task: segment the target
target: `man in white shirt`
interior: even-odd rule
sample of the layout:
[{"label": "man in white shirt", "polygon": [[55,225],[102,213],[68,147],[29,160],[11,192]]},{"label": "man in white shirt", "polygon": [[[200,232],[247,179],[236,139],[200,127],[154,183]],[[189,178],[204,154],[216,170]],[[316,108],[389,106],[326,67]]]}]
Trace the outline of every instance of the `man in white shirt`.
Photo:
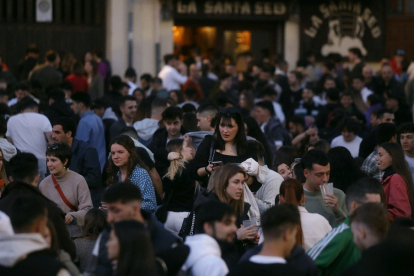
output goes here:
[{"label": "man in white shirt", "polygon": [[50,122],[47,117],[41,114],[38,114],[38,105],[34,100],[29,97],[24,97],[19,103],[18,109],[20,113],[10,118],[7,124],[7,130],[6,134],[8,141],[14,145],[18,149],[23,152],[29,152],[35,155],[38,159],[39,171],[42,179],[45,176],[46,170],[46,158],[45,153],[48,145],[53,143],[51,136],[52,136],[52,127]]},{"label": "man in white shirt", "polygon": [[398,130],[398,135],[400,138],[400,142],[404,152],[405,159],[408,164],[412,174],[413,180],[414,178],[414,123],[405,123],[400,126]]},{"label": "man in white shirt", "polygon": [[222,258],[222,254],[219,242],[231,244],[235,240],[237,228],[236,224],[236,217],[234,209],[229,205],[220,201],[209,201],[197,207],[197,218],[195,222],[195,235],[186,237],[185,244],[190,247],[190,253],[184,265],[183,269],[187,271],[186,275],[199,276],[211,276],[209,275],[222,276],[227,275],[229,271],[228,267]]},{"label": "man in white shirt", "polygon": [[128,85],[129,86],[128,95],[132,95],[136,88],[138,88],[138,86],[136,85],[137,77],[136,70],[130,67],[125,71],[124,78],[125,81]]},{"label": "man in white shirt", "polygon": [[164,56],[164,60],[165,64],[161,71],[159,72],[158,77],[162,79],[163,86],[167,91],[176,90],[181,90],[180,86],[184,84],[188,79],[187,74],[187,69],[185,65],[179,62],[178,58],[172,54],[168,54]]},{"label": "man in white shirt", "polygon": [[356,135],[356,133],[358,129],[358,123],[355,119],[347,117],[342,121],[340,125],[341,135],[333,139],[331,145],[332,148],[341,146],[347,148],[350,152],[353,158],[354,158],[358,157],[359,149],[362,139],[362,138]]}]

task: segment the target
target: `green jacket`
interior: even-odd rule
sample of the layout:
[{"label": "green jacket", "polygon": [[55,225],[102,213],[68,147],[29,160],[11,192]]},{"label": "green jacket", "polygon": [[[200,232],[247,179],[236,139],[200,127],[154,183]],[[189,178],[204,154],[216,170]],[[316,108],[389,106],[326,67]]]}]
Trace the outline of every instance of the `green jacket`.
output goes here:
[{"label": "green jacket", "polygon": [[331,276],[340,275],[344,269],[357,262],[361,257],[361,253],[353,241],[353,236],[349,224],[349,217],[347,217],[345,222],[336,227],[312,248],[307,253],[315,262],[318,267],[318,275],[323,276],[327,275]]}]

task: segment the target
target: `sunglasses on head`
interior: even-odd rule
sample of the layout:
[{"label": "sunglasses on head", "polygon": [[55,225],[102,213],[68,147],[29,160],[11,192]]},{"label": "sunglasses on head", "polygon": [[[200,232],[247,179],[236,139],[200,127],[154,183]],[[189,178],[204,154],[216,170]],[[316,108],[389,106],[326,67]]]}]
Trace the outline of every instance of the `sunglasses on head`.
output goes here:
[{"label": "sunglasses on head", "polygon": [[224,108],[226,109],[221,109],[220,112],[221,115],[225,115],[236,114],[240,112],[237,109],[233,108]]},{"label": "sunglasses on head", "polygon": [[59,145],[57,144],[51,144],[53,145],[48,145],[48,149],[55,150],[59,148]]}]

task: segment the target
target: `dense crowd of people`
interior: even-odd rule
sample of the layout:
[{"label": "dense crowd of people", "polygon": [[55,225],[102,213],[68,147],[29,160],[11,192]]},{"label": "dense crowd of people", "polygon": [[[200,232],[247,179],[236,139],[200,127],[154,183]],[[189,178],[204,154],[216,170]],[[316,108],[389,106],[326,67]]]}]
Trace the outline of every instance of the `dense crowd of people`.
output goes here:
[{"label": "dense crowd of people", "polygon": [[414,256],[413,190],[414,186],[414,125],[413,121],[414,75],[404,61],[404,51],[399,51],[391,60],[383,59],[378,73],[365,63],[358,47],[349,49],[349,63],[345,63],[340,55],[331,55],[322,63],[316,63],[314,53],[307,53],[290,72],[284,59],[265,56],[260,60],[248,53],[239,54],[235,61],[218,53],[213,56],[185,56],[165,55],[163,68],[156,76],[146,73],[138,77],[134,68],[128,68],[123,76],[112,75],[110,63],[99,50],[87,53],[79,61],[70,53],[46,52],[44,63],[39,62],[39,48],[29,44],[26,57],[15,67],[0,64],[0,275],[195,275],[414,275],[411,260]]}]

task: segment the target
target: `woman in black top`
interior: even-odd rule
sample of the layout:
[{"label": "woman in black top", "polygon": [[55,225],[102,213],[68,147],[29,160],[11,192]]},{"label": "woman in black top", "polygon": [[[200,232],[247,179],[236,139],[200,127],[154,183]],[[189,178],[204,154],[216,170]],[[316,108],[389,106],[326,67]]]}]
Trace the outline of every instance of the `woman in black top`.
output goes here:
[{"label": "woman in black top", "polygon": [[[219,167],[209,163],[209,161],[222,161],[223,165],[229,163],[234,163],[239,164],[250,158],[259,161],[254,146],[247,144],[244,122],[242,116],[236,109],[230,108],[220,111],[216,116],[217,120],[214,136],[207,135],[198,147],[195,157],[190,163],[189,169],[191,177],[202,184],[206,184],[209,176],[213,171]],[[247,181],[253,191],[259,189],[261,185],[250,176]]]},{"label": "woman in black top", "polygon": [[174,139],[169,141],[166,148],[169,153],[170,165],[167,173],[162,180],[165,193],[165,201],[164,205],[168,213],[167,219],[165,223],[165,228],[176,234],[178,234],[181,228],[184,218],[186,218],[193,208],[195,189],[195,181],[191,178],[187,168],[188,163],[193,157],[193,149],[187,145],[187,141],[180,139]]}]

